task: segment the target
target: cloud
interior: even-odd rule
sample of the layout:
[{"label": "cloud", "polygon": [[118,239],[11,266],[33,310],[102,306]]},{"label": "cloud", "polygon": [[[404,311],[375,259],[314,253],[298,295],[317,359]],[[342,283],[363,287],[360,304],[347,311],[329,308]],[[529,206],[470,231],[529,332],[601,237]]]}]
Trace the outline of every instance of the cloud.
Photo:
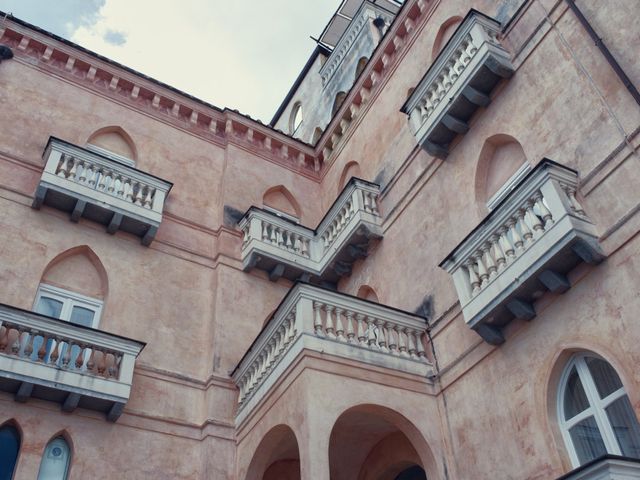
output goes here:
[{"label": "cloud", "polygon": [[315,46],[309,35],[318,36],[337,7],[339,0],[256,0],[250,1],[200,0],[59,0],[55,2],[28,0],[0,0],[0,9],[6,9],[6,5],[38,4],[46,7],[47,15],[26,8],[29,17],[15,9],[15,15],[48,29],[61,28],[72,33],[64,35],[80,45],[218,106],[233,108],[268,122],[283,99]]}]

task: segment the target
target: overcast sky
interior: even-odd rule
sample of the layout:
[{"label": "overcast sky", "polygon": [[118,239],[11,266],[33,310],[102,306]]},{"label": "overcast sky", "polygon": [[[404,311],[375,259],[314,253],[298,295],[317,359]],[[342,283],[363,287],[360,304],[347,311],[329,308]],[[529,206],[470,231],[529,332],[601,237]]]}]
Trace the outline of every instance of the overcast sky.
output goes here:
[{"label": "overcast sky", "polygon": [[339,4],[339,0],[0,0],[0,10],[59,35],[143,73],[218,106],[236,109],[268,123],[315,46],[309,35],[318,36]]}]

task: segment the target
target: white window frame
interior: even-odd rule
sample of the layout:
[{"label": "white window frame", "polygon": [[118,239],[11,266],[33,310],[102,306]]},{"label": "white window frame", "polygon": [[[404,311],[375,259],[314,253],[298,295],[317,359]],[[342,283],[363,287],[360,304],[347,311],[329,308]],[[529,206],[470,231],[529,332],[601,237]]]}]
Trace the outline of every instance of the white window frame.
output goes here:
[{"label": "white window frame", "polygon": [[529,163],[524,163],[498,190],[498,191],[489,198],[486,203],[487,208],[491,211],[515,188],[515,186],[533,169]]},{"label": "white window frame", "polygon": [[[574,469],[581,465],[569,431],[574,425],[587,418],[593,416],[600,433],[608,454],[622,455],[617,439],[605,410],[610,404],[627,394],[624,385],[603,399],[601,399],[594,381],[586,363],[585,358],[596,358],[611,364],[601,357],[592,353],[581,353],[574,356],[567,364],[561,377],[557,400],[557,412],[559,425]],[[565,420],[564,401],[569,376],[574,365],[590,406],[569,420]]]},{"label": "white window frame", "polygon": [[103,301],[51,285],[47,284],[40,284],[34,301],[33,310],[35,311],[40,300],[43,296],[55,299],[61,301],[63,305],[60,314],[60,319],[69,322],[71,317],[72,309],[76,306],[88,309],[94,312],[93,322],[90,328],[97,328],[99,324],[103,305]]}]

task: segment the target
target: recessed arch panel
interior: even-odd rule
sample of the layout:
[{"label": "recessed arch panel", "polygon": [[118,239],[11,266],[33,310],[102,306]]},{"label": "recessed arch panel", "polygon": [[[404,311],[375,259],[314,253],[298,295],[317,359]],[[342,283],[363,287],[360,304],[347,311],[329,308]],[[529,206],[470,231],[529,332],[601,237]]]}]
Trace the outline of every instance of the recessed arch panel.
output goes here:
[{"label": "recessed arch panel", "polygon": [[50,285],[91,297],[104,300],[108,293],[108,282],[107,273],[101,261],[92,249],[86,245],[82,245],[64,251],[51,260],[43,272],[41,283]]},{"label": "recessed arch panel", "polygon": [[263,194],[263,205],[273,208],[282,212],[293,216],[297,218],[301,218],[301,209],[299,204],[295,198],[287,188],[282,185],[278,185],[270,188]]},{"label": "recessed arch panel", "polygon": [[134,161],[134,163],[137,159],[137,151],[134,143],[131,137],[124,129],[119,126],[108,126],[99,129],[88,137],[87,144],[96,146],[107,151]]}]

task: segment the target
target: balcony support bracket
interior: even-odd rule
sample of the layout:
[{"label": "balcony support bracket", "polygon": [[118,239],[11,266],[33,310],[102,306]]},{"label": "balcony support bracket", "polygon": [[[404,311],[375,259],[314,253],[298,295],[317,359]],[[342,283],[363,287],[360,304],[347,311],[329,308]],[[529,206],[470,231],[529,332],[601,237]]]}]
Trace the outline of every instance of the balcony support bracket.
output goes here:
[{"label": "balcony support bracket", "polygon": [[110,422],[116,422],[121,415],[123,411],[125,403],[115,402],[107,414],[107,420]]},{"label": "balcony support bracket", "polygon": [[86,201],[81,200],[77,200],[77,201],[73,210],[71,214],[70,218],[73,223],[77,223],[81,217],[83,213],[86,206]]},{"label": "balcony support bracket", "polygon": [[428,153],[433,156],[438,158],[445,159],[448,155],[448,149],[442,145],[432,142],[426,139],[422,145],[422,148]]},{"label": "balcony support bracket", "polygon": [[468,132],[469,128],[467,123],[449,114],[448,114],[443,117],[442,122],[448,129],[452,131],[460,134],[464,134]]},{"label": "balcony support bracket", "polygon": [[269,273],[269,280],[273,282],[277,281],[281,278],[284,273],[285,268],[284,264],[280,263],[278,263]]},{"label": "balcony support bracket", "polygon": [[573,251],[580,259],[586,263],[591,264],[597,264],[603,261],[604,255],[598,246],[581,239],[579,240],[571,247]]},{"label": "balcony support bracket", "polygon": [[536,315],[533,305],[525,301],[518,299],[513,299],[506,304],[507,309],[515,316],[513,317],[524,320],[529,320],[533,319]]},{"label": "balcony support bracket", "polygon": [[33,390],[34,384],[27,382],[22,382],[18,390],[15,395],[15,402],[26,403],[31,396]]},{"label": "balcony support bracket", "polygon": [[158,227],[152,226],[151,225],[141,240],[142,245],[147,246],[149,246],[155,237],[158,230]]},{"label": "balcony support bracket", "polygon": [[40,209],[44,201],[47,192],[47,188],[43,186],[38,186],[34,195],[34,199],[32,203],[32,208],[36,209]]},{"label": "balcony support bracket", "polygon": [[113,235],[119,228],[123,218],[123,215],[119,213],[114,213],[107,228],[107,233],[108,233]]},{"label": "balcony support bracket", "polygon": [[486,324],[481,324],[474,328],[477,333],[481,336],[483,340],[492,345],[499,345],[505,342],[504,336],[500,328],[492,325]]},{"label": "balcony support bracket", "polygon": [[81,396],[80,394],[71,391],[67,397],[64,402],[61,408],[64,412],[70,413],[74,411],[77,407],[79,403]]},{"label": "balcony support bracket", "polygon": [[551,292],[560,294],[565,292],[569,289],[571,285],[566,276],[555,271],[551,270],[545,270],[538,277],[541,283]]},{"label": "balcony support bracket", "polygon": [[481,107],[485,107],[489,105],[491,101],[490,97],[469,85],[462,90],[462,94],[468,101],[477,106]]},{"label": "balcony support bracket", "polygon": [[498,76],[504,78],[510,78],[514,75],[514,70],[510,67],[501,62],[493,56],[490,56],[487,60],[485,64],[488,69],[493,73]]}]

